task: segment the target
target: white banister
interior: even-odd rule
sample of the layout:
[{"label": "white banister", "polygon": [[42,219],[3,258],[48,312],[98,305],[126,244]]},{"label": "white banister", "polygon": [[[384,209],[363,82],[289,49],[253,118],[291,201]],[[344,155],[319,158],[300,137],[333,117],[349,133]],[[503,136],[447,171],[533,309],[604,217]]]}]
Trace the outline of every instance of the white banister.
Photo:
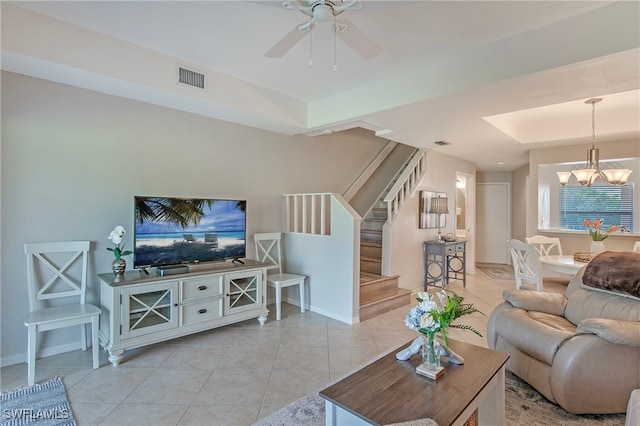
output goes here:
[{"label": "white banister", "polygon": [[285,200],[285,232],[290,232],[319,235],[330,235],[331,231],[330,205],[332,198],[336,194],[328,193],[304,193],[300,194],[284,194]]},{"label": "white banister", "polygon": [[389,191],[383,201],[387,203],[388,216],[387,219],[391,224],[398,216],[403,206],[410,198],[416,186],[426,171],[427,162],[426,159],[426,149],[422,149],[416,152],[416,153],[394,185]]}]

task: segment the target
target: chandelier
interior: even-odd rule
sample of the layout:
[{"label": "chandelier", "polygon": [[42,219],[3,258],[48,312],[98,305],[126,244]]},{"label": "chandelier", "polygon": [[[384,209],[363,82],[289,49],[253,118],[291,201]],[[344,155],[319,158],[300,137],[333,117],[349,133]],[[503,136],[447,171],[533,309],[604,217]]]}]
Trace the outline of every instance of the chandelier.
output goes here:
[{"label": "chandelier", "polygon": [[603,100],[601,98],[593,98],[585,101],[586,104],[592,104],[592,147],[587,152],[587,161],[586,168],[582,169],[574,170],[570,172],[557,172],[560,183],[563,187],[567,184],[572,174],[576,177],[577,181],[583,186],[591,186],[598,177],[605,183],[613,185],[622,185],[626,184],[628,178],[633,171],[629,169],[612,169],[602,170],[600,166],[599,157],[599,149],[595,147],[595,104]]}]

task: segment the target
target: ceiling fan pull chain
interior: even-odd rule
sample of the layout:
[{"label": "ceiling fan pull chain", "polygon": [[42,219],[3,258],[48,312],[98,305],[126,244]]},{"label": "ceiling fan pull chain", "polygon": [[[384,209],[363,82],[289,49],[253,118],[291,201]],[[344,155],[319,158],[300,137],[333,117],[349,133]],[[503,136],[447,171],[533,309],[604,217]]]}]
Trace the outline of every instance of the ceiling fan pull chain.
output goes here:
[{"label": "ceiling fan pull chain", "polygon": [[312,66],[312,43],[313,21],[313,17],[311,16],[309,20],[309,53],[310,51],[309,58],[309,66]]},{"label": "ceiling fan pull chain", "polygon": [[334,15],[334,59],[333,72],[337,72],[337,33],[338,29],[337,24],[337,20],[335,14]]}]

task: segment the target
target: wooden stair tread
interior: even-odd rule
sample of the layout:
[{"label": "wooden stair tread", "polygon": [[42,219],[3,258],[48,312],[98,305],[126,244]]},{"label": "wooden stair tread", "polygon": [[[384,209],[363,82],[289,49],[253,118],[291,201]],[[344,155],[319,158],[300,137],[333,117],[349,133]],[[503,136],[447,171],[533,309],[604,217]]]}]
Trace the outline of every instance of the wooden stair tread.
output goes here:
[{"label": "wooden stair tread", "polygon": [[363,286],[374,284],[385,281],[395,280],[395,279],[399,278],[399,275],[387,276],[365,272],[360,272],[360,285]]},{"label": "wooden stair tread", "polygon": [[[411,291],[406,289],[398,288],[394,289],[384,293],[384,295],[376,297],[371,300],[365,300],[360,302],[360,308],[363,308],[378,304],[382,302],[406,296],[408,297],[411,295]],[[408,303],[410,299],[407,299],[407,303]]]},{"label": "wooden stair tread", "polygon": [[376,248],[380,248],[382,247],[382,243],[378,241],[372,241],[369,240],[365,241],[361,241],[360,246],[364,246]]}]

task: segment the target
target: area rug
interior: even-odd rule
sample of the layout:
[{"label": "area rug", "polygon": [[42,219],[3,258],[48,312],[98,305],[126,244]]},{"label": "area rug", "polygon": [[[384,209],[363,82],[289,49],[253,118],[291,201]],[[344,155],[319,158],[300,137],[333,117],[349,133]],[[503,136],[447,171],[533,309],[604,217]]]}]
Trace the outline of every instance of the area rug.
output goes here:
[{"label": "area rug", "polygon": [[65,387],[60,379],[56,378],[43,383],[14,390],[0,395],[0,403],[1,409],[0,414],[3,426],[33,425],[38,426],[67,426],[76,425],[68,400]]},{"label": "area rug", "polygon": [[[586,426],[592,425],[609,426],[623,426],[625,422],[625,414],[603,415],[574,415],[567,412],[560,407],[550,402],[527,384],[511,373],[507,372],[505,383],[505,424],[509,426],[521,425],[534,426]],[[298,425],[321,426],[325,424],[325,409],[324,400],[315,391],[288,405],[257,422],[254,426],[289,426]]]},{"label": "area rug", "polygon": [[509,265],[493,264],[476,264],[476,267],[493,279],[506,280],[515,280],[513,266]]}]

